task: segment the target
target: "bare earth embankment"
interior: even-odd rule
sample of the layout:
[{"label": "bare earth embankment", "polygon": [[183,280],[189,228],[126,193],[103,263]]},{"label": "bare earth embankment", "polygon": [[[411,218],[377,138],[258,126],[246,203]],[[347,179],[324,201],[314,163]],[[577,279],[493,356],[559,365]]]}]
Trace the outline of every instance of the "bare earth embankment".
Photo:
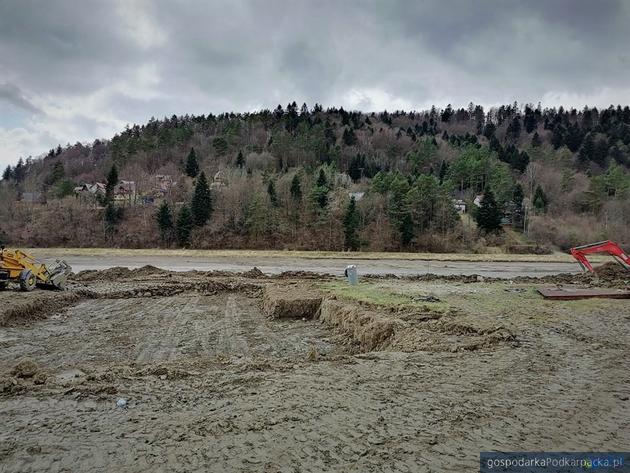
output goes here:
[{"label": "bare earth embankment", "polygon": [[[241,274],[167,271],[148,267],[84,272],[74,278],[67,293],[1,291],[0,297],[0,470],[12,472],[47,471],[287,471],[345,471],[456,472],[477,471],[479,450],[625,450],[630,441],[630,304],[623,300],[546,301],[534,292],[536,287],[572,283],[628,287],[626,275],[612,271],[596,279],[587,275],[505,280],[459,276],[374,277],[353,288],[338,278],[296,272],[270,277],[254,270]],[[127,407],[115,405],[123,397]]]}]

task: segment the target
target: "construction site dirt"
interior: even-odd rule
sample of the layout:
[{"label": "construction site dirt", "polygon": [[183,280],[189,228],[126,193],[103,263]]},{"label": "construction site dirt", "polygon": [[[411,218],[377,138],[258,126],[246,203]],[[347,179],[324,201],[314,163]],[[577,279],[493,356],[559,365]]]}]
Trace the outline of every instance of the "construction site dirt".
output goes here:
[{"label": "construction site dirt", "polygon": [[10,472],[57,471],[366,472],[478,472],[480,451],[624,451],[630,443],[630,304],[627,300],[597,299],[570,301],[545,301],[536,289],[555,286],[628,288],[628,276],[609,268],[597,275],[566,275],[506,280],[471,276],[364,277],[356,287],[340,278],[297,273],[268,276],[254,270],[243,273],[168,272],[150,266],[132,270],[121,268],[83,272],[70,279],[67,291],[0,291],[0,470]]}]

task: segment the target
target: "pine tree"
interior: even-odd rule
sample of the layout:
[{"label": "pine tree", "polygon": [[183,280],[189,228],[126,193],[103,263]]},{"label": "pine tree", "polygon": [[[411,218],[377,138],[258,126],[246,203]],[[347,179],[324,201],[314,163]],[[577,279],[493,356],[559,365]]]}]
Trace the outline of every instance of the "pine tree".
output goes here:
[{"label": "pine tree", "polygon": [[325,173],[323,169],[320,169],[317,181],[316,180],[316,185],[319,187],[327,187],[327,178]]},{"label": "pine tree", "polygon": [[536,122],[536,118],[532,110],[529,106],[526,106],[525,112],[524,123],[525,129],[528,134],[535,130],[537,124]]},{"label": "pine tree", "polygon": [[13,169],[13,179],[18,183],[22,182],[25,177],[26,171],[23,158],[19,158],[18,162],[14,168]]},{"label": "pine tree", "polygon": [[106,205],[104,215],[106,230],[109,234],[114,228],[116,223],[116,209],[112,202],[110,202]]},{"label": "pine tree", "polygon": [[558,124],[553,129],[551,141],[554,149],[558,149],[565,144],[565,130],[562,125]]},{"label": "pine tree", "polygon": [[192,146],[187,158],[185,168],[185,172],[189,177],[194,178],[199,174],[199,166],[197,156],[195,151]]},{"label": "pine tree", "polygon": [[507,135],[511,137],[514,141],[518,140],[519,137],[521,132],[521,125],[520,120],[518,116],[515,116],[508,126],[507,131]]},{"label": "pine tree", "polygon": [[193,226],[193,220],[191,212],[189,206],[183,206],[181,209],[177,219],[176,226],[176,230],[177,240],[180,246],[187,246],[190,242],[191,234]]},{"label": "pine tree", "polygon": [[75,183],[69,179],[62,179],[56,186],[54,194],[57,198],[61,199],[65,197],[73,195],[74,191]]},{"label": "pine tree", "polygon": [[442,160],[440,165],[439,172],[439,182],[441,185],[446,177],[448,170],[448,164],[446,161]]},{"label": "pine tree", "polygon": [[356,206],[356,201],[354,196],[352,196],[346,211],[343,222],[344,232],[345,249],[355,251],[359,249],[360,244],[357,233],[360,221],[358,212]]},{"label": "pine tree", "polygon": [[496,125],[492,122],[489,121],[485,126],[484,128],[483,135],[488,139],[492,138],[495,134],[496,130]]},{"label": "pine tree", "polygon": [[207,223],[213,210],[212,198],[206,177],[204,172],[202,170],[197,180],[192,198],[191,207],[192,220],[195,226],[201,227]]},{"label": "pine tree", "polygon": [[291,195],[293,200],[297,202],[301,201],[302,195],[301,184],[300,179],[298,174],[296,173],[293,177],[290,188],[290,193]]},{"label": "pine tree", "polygon": [[400,235],[401,239],[401,243],[403,247],[407,247],[412,241],[414,237],[414,225],[413,220],[409,212],[405,212],[400,222],[399,227]]},{"label": "pine tree", "polygon": [[532,147],[540,147],[542,143],[542,142],[538,133],[536,132],[535,131],[532,137],[531,142]]},{"label": "pine tree", "polygon": [[122,219],[123,211],[123,207],[116,207],[113,201],[108,201],[105,207],[104,217],[105,223],[105,229],[107,233],[113,233],[118,222]]},{"label": "pine tree", "polygon": [[169,205],[167,201],[163,201],[159,208],[157,213],[156,218],[162,241],[167,241],[170,237],[170,235],[173,229],[173,216]]},{"label": "pine tree", "polygon": [[524,151],[518,152],[518,150],[515,150],[510,165],[515,169],[522,173],[527,167],[530,161],[529,155]]},{"label": "pine tree", "polygon": [[363,170],[365,167],[365,159],[362,155],[358,154],[352,158],[350,164],[348,173],[354,182],[360,180],[363,174]]},{"label": "pine tree", "polygon": [[345,128],[343,134],[342,138],[343,142],[346,146],[353,146],[357,143],[357,139],[353,129],[351,128]]},{"label": "pine tree", "polygon": [[586,136],[579,151],[578,156],[578,167],[583,170],[587,168],[591,159],[592,159],[595,151],[595,144],[592,133],[586,134]]},{"label": "pine tree", "polygon": [[222,156],[226,154],[228,149],[228,144],[224,137],[217,137],[213,139],[212,144],[214,149],[217,156]]},{"label": "pine tree", "polygon": [[451,104],[448,104],[448,105],[443,111],[441,115],[441,121],[447,123],[449,122],[454,113],[453,109]]},{"label": "pine tree", "polygon": [[324,187],[317,187],[314,192],[315,196],[315,200],[318,206],[322,209],[326,208],[328,204],[328,189]]},{"label": "pine tree", "polygon": [[512,196],[512,223],[515,228],[522,228],[523,224],[523,203],[524,195],[522,187],[518,182],[514,188]]},{"label": "pine tree", "polygon": [[242,169],[245,165],[245,159],[243,154],[240,150],[237,156],[236,163],[237,167],[241,168]]},{"label": "pine tree", "polygon": [[44,183],[49,186],[51,186],[65,177],[65,170],[63,164],[58,160],[53,167],[53,169],[49,175],[44,179]]},{"label": "pine tree", "polygon": [[609,150],[608,140],[605,138],[601,138],[595,142],[594,145],[593,153],[592,157],[592,161],[601,166],[605,167],[606,162],[608,155],[608,148]]},{"label": "pine tree", "polygon": [[539,185],[535,189],[533,200],[532,202],[534,207],[538,210],[544,212],[547,210],[548,200],[541,186]]},{"label": "pine tree", "polygon": [[13,177],[13,170],[10,165],[9,166],[8,164],[3,173],[2,178],[5,181],[11,180]]},{"label": "pine tree", "polygon": [[119,181],[118,172],[115,162],[111,168],[109,172],[107,177],[106,188],[106,198],[107,202],[112,202],[114,198],[114,194],[115,188]]},{"label": "pine tree", "polygon": [[267,190],[271,203],[273,207],[278,207],[279,203],[277,193],[275,187],[274,180],[270,179],[268,183]]},{"label": "pine tree", "polygon": [[327,178],[325,173],[323,169],[320,169],[319,175],[313,190],[313,198],[317,205],[322,209],[326,208],[328,204],[328,196],[329,188]]},{"label": "pine tree", "polygon": [[517,183],[514,188],[513,192],[512,201],[515,207],[517,208],[521,208],[523,203],[524,195],[523,190],[521,185]]},{"label": "pine tree", "polygon": [[502,213],[495,199],[493,192],[489,188],[485,191],[481,206],[477,211],[476,220],[479,228],[488,233],[498,231],[501,227]]}]

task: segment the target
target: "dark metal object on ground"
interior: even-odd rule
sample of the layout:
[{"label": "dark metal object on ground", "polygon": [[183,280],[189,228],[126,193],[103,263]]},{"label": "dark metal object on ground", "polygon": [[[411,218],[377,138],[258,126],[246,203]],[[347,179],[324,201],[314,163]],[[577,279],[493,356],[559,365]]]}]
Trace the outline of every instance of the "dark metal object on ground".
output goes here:
[{"label": "dark metal object on ground", "polygon": [[545,299],[562,300],[574,300],[592,298],[603,298],[626,299],[630,299],[630,291],[626,290],[616,289],[566,288],[539,288],[538,291]]}]

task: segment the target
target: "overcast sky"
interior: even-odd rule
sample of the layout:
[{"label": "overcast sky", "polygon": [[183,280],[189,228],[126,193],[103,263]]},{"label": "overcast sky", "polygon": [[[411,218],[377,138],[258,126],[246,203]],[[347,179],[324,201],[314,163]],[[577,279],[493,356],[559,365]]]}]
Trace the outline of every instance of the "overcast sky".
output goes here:
[{"label": "overcast sky", "polygon": [[0,0],[0,167],[15,163],[20,156],[39,155],[56,145],[111,137],[128,123],[144,123],[152,116],[249,111],[294,101],[365,110],[423,109],[435,105],[465,106],[471,101],[487,106],[516,101],[568,106],[630,104],[630,0],[409,0],[405,1],[385,0],[227,0],[223,1],[133,0]]}]

